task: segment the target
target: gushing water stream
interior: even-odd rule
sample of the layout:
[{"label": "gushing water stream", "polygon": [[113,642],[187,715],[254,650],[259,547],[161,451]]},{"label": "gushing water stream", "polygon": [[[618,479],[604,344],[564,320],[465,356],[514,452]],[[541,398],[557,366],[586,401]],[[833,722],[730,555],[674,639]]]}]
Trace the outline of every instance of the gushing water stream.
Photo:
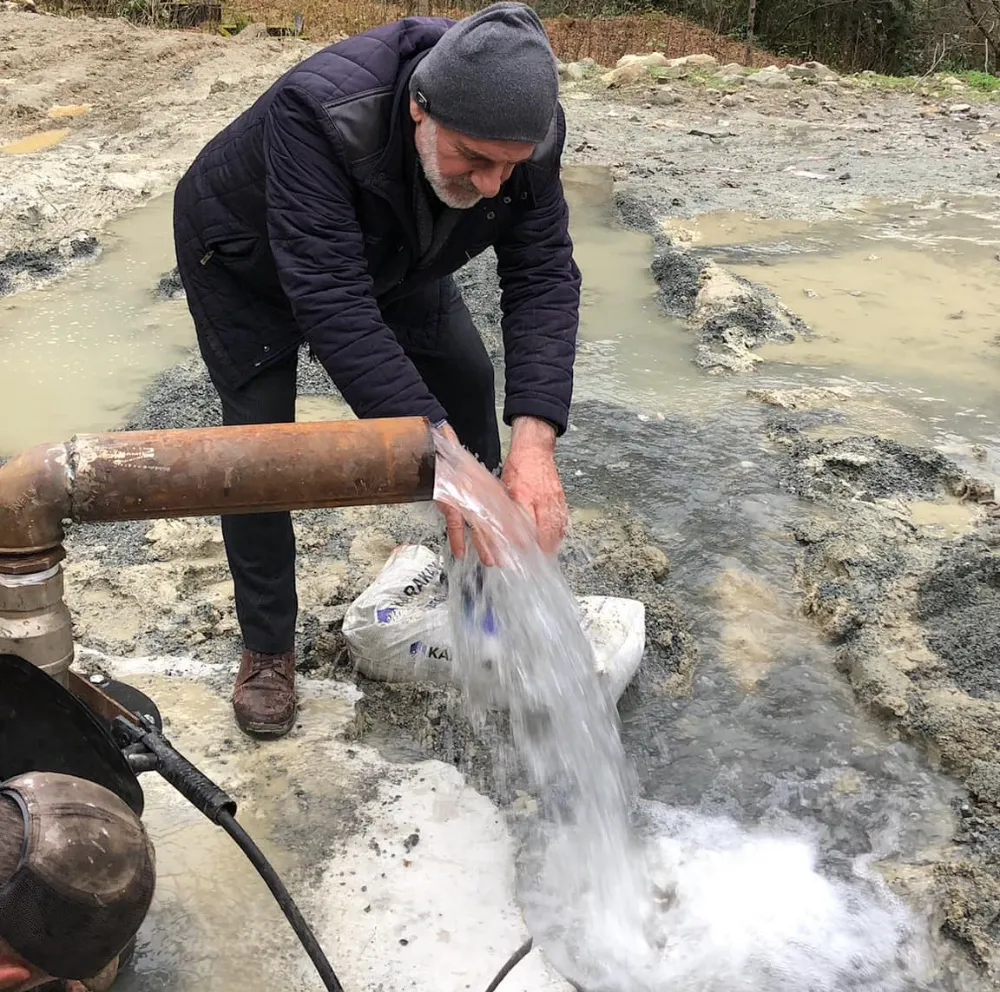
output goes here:
[{"label": "gushing water stream", "polygon": [[506,495],[500,482],[451,441],[439,436],[435,499],[459,509],[500,566],[484,569],[473,550],[449,568],[449,586],[456,668],[473,721],[482,721],[490,708],[505,707],[509,714],[513,751],[497,750],[500,776],[524,773],[535,791],[539,813],[526,832],[523,856],[530,868],[520,894],[530,929],[556,967],[579,988],[592,992],[652,992],[670,988],[702,992],[903,992],[920,988],[925,949],[919,926],[860,858],[838,875],[819,870],[820,854],[811,838],[749,830],[731,821],[636,799],[632,772],[621,742],[616,707],[595,676],[591,648],[579,625],[575,599],[556,562],[539,551],[528,519]]},{"label": "gushing water stream", "polygon": [[[575,599],[556,562],[539,551],[526,516],[509,500],[500,484],[468,454],[442,438],[438,451],[436,498],[461,510],[474,529],[485,536],[500,567],[484,569],[473,552],[455,564],[448,578],[455,653],[475,723],[491,705],[507,706],[516,754],[504,757],[521,764],[538,794],[543,819],[551,833],[547,868],[556,871],[562,898],[585,910],[588,917],[629,933],[641,932],[644,884],[630,830],[628,811],[633,784],[619,734],[614,701],[597,682],[591,647],[579,624]],[[593,873],[579,871],[579,865],[595,866]]]}]

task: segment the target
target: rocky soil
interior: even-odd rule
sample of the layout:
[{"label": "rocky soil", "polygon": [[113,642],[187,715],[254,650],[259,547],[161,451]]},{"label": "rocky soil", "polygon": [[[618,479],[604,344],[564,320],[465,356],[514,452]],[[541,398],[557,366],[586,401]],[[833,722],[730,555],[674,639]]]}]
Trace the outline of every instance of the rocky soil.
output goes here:
[{"label": "rocky soil", "polygon": [[[672,240],[664,222],[720,209],[808,221],[848,213],[869,198],[952,197],[995,189],[1000,167],[1000,104],[943,75],[892,89],[872,77],[841,78],[817,64],[749,72],[697,58],[671,61],[653,55],[603,68],[578,62],[561,68],[570,130],[566,163],[611,166],[620,220],[654,235],[653,267],[664,311],[687,321],[693,332],[691,359],[707,373],[739,373],[755,366],[754,345],[802,333],[802,322],[770,295]],[[941,905],[939,924],[986,972],[1000,948],[1000,761],[1000,684],[995,667],[1000,644],[1000,527],[992,488],[938,454],[869,436],[817,441],[808,428],[839,417],[848,397],[835,391],[756,394],[772,411],[767,440],[783,467],[784,488],[816,509],[815,520],[788,529],[802,551],[798,575],[803,611],[837,645],[844,672],[865,704],[968,786],[954,845],[921,878]],[[0,147],[49,131],[66,131],[50,149],[30,157],[0,152],[0,295],[16,291],[93,257],[108,219],[170,188],[201,145],[285,70],[317,47],[301,40],[156,32],[118,22],[66,20],[23,11],[0,11]],[[113,655],[188,655],[211,666],[224,692],[238,646],[229,579],[216,520],[73,527],[69,537],[68,592],[80,644]],[[301,665],[311,675],[352,678],[338,629],[347,605],[378,571],[393,546],[406,539],[439,546],[441,528],[432,508],[417,507],[296,514],[300,551]],[[677,604],[666,558],[628,506],[596,514],[577,511],[564,562],[576,592],[637,596],[647,604],[649,654],[638,681],[667,695],[683,692],[698,658],[690,623]],[[496,797],[485,743],[463,724],[454,695],[424,686],[398,687],[367,683],[350,734],[377,740],[383,731],[459,766]],[[202,426],[219,422],[215,397],[197,359],[160,376],[126,427]],[[486,257],[461,274],[462,289],[495,354],[499,355],[496,285]],[[299,374],[303,393],[334,398],[325,375],[304,360]],[[928,523],[920,508],[942,502],[959,509],[947,528]],[[566,475],[571,502],[579,495],[571,472]],[[564,467],[574,456],[570,440],[563,450]]]},{"label": "rocky soil", "polygon": [[[654,55],[609,71],[581,62],[562,67],[569,128],[566,163],[611,166],[619,194],[641,197],[655,220],[729,209],[775,217],[817,218],[845,212],[870,197],[916,198],[931,190],[948,190],[952,196],[993,188],[998,174],[1000,104],[943,75],[905,89],[888,89],[869,76],[841,78],[823,68],[796,67],[747,73],[739,67],[705,64],[705,57],[671,63]],[[271,80],[319,47],[297,39],[263,37],[249,30],[229,39],[193,32],[159,32],[118,21],[68,20],[36,14],[0,12],[0,147],[49,129],[68,132],[58,145],[32,158],[0,154],[0,270],[9,280],[21,269],[31,269],[31,258],[10,253],[79,252],[71,240],[99,236],[103,223],[122,210],[170,187],[205,141],[260,94]]]},{"label": "rocky soil", "polygon": [[68,132],[59,145],[35,157],[0,154],[0,293],[17,288],[19,272],[46,274],[55,254],[73,254],[73,242],[99,235],[104,224],[123,210],[170,188],[205,141],[251,102],[274,78],[314,49],[296,40],[257,39],[240,44],[213,35],[191,32],[159,32],[116,20],[66,19],[31,13],[0,13],[0,148],[44,131]]}]

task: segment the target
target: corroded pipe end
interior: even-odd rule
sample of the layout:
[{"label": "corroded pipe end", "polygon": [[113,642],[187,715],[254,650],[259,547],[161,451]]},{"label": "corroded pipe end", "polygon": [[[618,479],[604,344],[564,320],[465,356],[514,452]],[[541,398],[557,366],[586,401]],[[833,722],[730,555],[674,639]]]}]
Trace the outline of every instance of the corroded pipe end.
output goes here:
[{"label": "corroded pipe end", "polygon": [[421,418],[81,435],[66,445],[39,446],[0,467],[0,649],[20,655],[63,682],[73,657],[71,619],[62,597],[62,520],[103,521],[226,514],[425,501],[433,498],[435,451],[429,422]]},{"label": "corroded pipe end", "polygon": [[427,501],[433,498],[435,451],[429,422],[423,418],[386,419],[78,435],[66,445],[44,445],[29,451],[0,468],[0,558],[30,557],[61,545],[63,519],[87,522],[248,513]]},{"label": "corroded pipe end", "polygon": [[70,443],[73,473],[71,518],[80,522],[249,513],[427,501],[433,498],[435,453],[430,423],[423,418],[384,419],[131,432],[78,436]]},{"label": "corroded pipe end", "polygon": [[71,482],[67,447],[63,444],[38,446],[7,462],[0,470],[0,555],[29,555],[58,547],[63,540],[62,520],[69,515]]}]

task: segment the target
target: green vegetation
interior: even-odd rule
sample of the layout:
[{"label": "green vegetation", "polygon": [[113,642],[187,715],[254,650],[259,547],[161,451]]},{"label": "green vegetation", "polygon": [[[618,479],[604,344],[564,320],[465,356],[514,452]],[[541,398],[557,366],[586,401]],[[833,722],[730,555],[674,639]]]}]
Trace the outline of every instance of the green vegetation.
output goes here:
[{"label": "green vegetation", "polygon": [[[897,76],[867,73],[852,77],[854,84],[866,89],[916,93],[943,99],[947,98],[957,103],[983,97],[1000,96],[1000,78],[980,71],[940,72],[930,76]],[[966,86],[967,90],[955,89],[951,84],[954,79]]]},{"label": "green vegetation", "polygon": [[1000,92],[1000,77],[980,71],[969,71],[956,73],[957,78],[961,79],[967,85],[974,90],[986,93],[996,93]]}]

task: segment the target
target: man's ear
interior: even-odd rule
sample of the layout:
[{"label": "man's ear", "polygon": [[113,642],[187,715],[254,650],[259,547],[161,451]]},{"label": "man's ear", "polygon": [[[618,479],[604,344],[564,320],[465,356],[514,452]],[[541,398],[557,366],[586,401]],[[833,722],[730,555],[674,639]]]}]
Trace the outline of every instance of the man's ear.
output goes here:
[{"label": "man's ear", "polygon": [[414,98],[410,97],[410,112],[412,120],[417,124],[421,123],[426,116],[426,112],[421,108]]},{"label": "man's ear", "polygon": [[6,960],[0,960],[0,992],[7,990],[19,989],[33,977],[31,971],[22,965]]}]

